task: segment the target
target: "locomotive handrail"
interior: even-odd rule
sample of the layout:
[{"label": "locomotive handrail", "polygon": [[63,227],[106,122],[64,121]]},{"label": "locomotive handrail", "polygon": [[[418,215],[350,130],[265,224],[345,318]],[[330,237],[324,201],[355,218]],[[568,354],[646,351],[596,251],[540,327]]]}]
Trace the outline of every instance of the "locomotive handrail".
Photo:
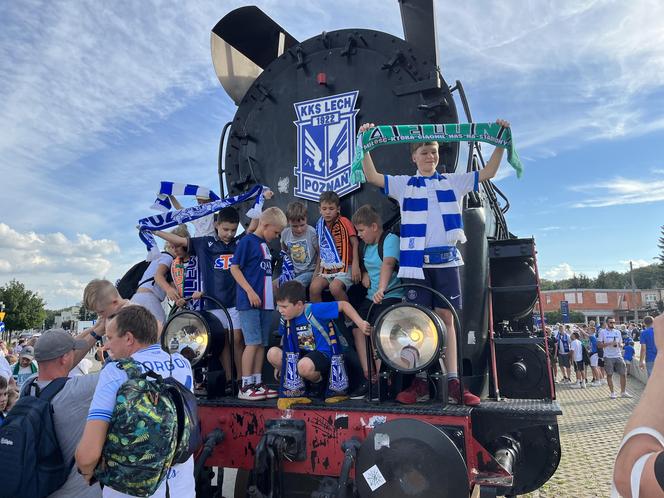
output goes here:
[{"label": "locomotive handrail", "polygon": [[221,133],[219,145],[218,156],[218,171],[220,190],[220,195],[222,199],[226,197],[224,185],[224,181],[225,169],[223,166],[223,155],[224,139],[227,131],[230,127],[232,125],[232,121],[228,121],[224,126]]},{"label": "locomotive handrail", "polygon": [[[227,309],[220,301],[213,297],[203,294],[199,299],[206,299],[211,301],[221,309],[225,315],[228,321],[230,338],[229,343],[230,350],[231,374],[231,392],[234,396],[237,382],[236,369],[234,355],[234,328],[231,316]],[[177,311],[174,314],[174,310],[193,311],[197,313],[197,310],[187,310],[180,306],[178,306],[174,303],[169,311],[168,318],[163,327],[163,331],[165,331],[167,325],[173,317],[177,316]],[[182,298],[187,302],[195,300],[192,297]],[[164,336],[162,332],[162,339]]]},{"label": "locomotive handrail", "polygon": [[[422,284],[412,283],[396,285],[385,290],[384,294],[403,288],[419,288],[431,291],[446,304],[449,310],[452,314],[455,330],[455,336],[457,343],[456,353],[457,359],[457,366],[461,392],[463,393],[464,386],[463,381],[463,359],[461,355],[461,351],[462,345],[460,333],[461,326],[458,314],[448,299],[440,292],[432,288]],[[370,400],[372,395],[371,380],[373,362],[371,356],[370,339],[367,335],[366,341],[368,342],[367,347],[367,362],[369,377]],[[367,322],[369,317],[370,318],[374,305],[373,300],[367,312]],[[463,396],[460,396],[460,403],[464,405]]]}]

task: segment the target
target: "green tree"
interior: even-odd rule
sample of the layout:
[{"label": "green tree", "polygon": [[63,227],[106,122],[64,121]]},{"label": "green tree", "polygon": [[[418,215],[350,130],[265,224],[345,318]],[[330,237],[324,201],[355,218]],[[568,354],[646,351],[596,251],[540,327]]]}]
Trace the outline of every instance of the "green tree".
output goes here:
[{"label": "green tree", "polygon": [[44,326],[46,330],[52,328],[55,322],[55,317],[61,312],[57,310],[45,310]]},{"label": "green tree", "polygon": [[78,315],[78,320],[82,321],[91,320],[95,320],[97,319],[97,315],[94,311],[87,309],[83,303],[81,303]]},{"label": "green tree", "polygon": [[6,314],[4,321],[8,331],[20,330],[40,327],[46,317],[46,312],[44,308],[44,301],[39,295],[32,291],[25,288],[24,284],[14,279],[4,286],[0,287],[0,301],[4,302]]}]

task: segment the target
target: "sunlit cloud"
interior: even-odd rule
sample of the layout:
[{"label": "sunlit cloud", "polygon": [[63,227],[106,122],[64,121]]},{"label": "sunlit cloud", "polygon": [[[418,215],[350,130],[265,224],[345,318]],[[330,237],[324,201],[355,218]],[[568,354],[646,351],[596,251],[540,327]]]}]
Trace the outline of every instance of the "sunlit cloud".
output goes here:
[{"label": "sunlit cloud", "polygon": [[[637,180],[618,176],[609,181],[604,181],[589,185],[570,187],[574,191],[592,191],[594,196],[593,198],[574,203],[571,207],[580,208],[585,208],[589,207],[596,208],[619,205],[652,203],[664,201],[664,180]],[[594,193],[600,191],[599,195]]]}]

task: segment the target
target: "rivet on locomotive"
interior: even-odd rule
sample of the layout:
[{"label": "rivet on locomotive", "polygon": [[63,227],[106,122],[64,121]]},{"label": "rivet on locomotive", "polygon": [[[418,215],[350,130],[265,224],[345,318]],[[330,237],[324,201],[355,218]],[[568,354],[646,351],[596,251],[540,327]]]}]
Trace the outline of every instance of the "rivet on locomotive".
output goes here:
[{"label": "rivet on locomotive", "polygon": [[[275,400],[243,401],[225,393],[222,366],[214,361],[225,340],[218,321],[205,313],[181,312],[170,318],[163,336],[164,348],[174,347],[182,333],[196,336],[195,369],[205,371],[206,388],[197,393],[203,436],[206,442],[196,461],[198,496],[220,496],[224,468],[238,468],[235,497],[466,497],[478,487],[482,496],[518,495],[538,489],[555,473],[561,454],[557,417],[561,412],[556,400],[547,343],[533,325],[540,290],[534,239],[518,238],[509,232],[505,217],[510,202],[489,180],[463,200],[463,221],[468,241],[460,246],[465,264],[462,271],[463,309],[456,318],[459,364],[464,384],[483,399],[478,407],[448,404],[445,373],[440,360],[445,353],[444,324],[431,311],[401,302],[372,319],[374,339],[381,362],[379,393],[375,401],[351,400],[328,406],[321,402],[279,411]],[[276,194],[271,202],[283,208],[295,198],[307,200],[310,223],[318,218],[318,197],[323,190],[335,190],[342,198],[342,213],[352,213],[363,204],[371,204],[381,212],[387,230],[399,230],[399,207],[371,186],[350,183],[350,166],[358,123],[459,123],[455,97],[462,105],[466,121],[473,121],[461,81],[448,86],[439,70],[433,0],[399,0],[405,39],[365,28],[324,32],[300,43],[255,6],[230,11],[211,31],[213,64],[223,88],[238,106],[234,119],[223,127],[218,170],[223,193],[235,196],[256,184],[269,185]],[[401,323],[432,336],[414,368],[404,369],[390,330]],[[402,406],[393,399],[402,372],[426,372],[432,394],[430,402]],[[470,172],[485,165],[479,143],[470,143],[467,163],[459,165],[459,143],[440,144],[440,162],[449,173],[464,167]],[[380,171],[401,175],[411,162],[406,146],[379,148],[372,155]]]}]

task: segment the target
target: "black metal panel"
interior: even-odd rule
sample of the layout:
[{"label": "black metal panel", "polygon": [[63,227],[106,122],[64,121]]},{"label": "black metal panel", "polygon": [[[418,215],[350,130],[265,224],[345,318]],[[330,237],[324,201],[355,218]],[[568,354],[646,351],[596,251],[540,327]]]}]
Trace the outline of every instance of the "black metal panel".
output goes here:
[{"label": "black metal panel", "polygon": [[213,32],[264,70],[277,56],[280,33],[284,35],[284,51],[299,42],[256,6],[248,6],[233,10],[221,19],[213,28]]},{"label": "black metal panel", "polygon": [[[237,194],[256,182],[267,184],[279,192],[272,202],[283,208],[294,199],[293,192],[296,180],[294,169],[297,163],[297,130],[294,103],[352,91],[359,91],[356,106],[359,110],[357,124],[367,121],[378,123],[405,124],[430,122],[453,123],[458,121],[455,105],[447,85],[442,79],[424,86],[430,89],[396,95],[405,85],[430,81],[432,63],[415,48],[399,38],[381,32],[366,30],[339,30],[315,37],[293,47],[270,64],[245,95],[234,118],[225,159],[230,194]],[[373,204],[381,213],[384,220],[397,219],[399,212],[398,206],[372,186],[365,184],[351,195],[342,198],[342,212],[348,215],[364,204]],[[415,170],[407,145],[378,148],[372,155],[380,171],[391,174],[412,174]],[[459,144],[446,144],[441,147],[441,162],[450,170],[456,169]],[[314,222],[319,216],[317,203],[309,202],[309,221]],[[316,77],[320,73],[326,74],[326,84],[319,84]]]},{"label": "black metal panel", "polygon": [[432,60],[435,65],[438,65],[437,38],[435,16],[434,0],[399,0],[401,14],[405,40],[414,46],[426,57]]}]

